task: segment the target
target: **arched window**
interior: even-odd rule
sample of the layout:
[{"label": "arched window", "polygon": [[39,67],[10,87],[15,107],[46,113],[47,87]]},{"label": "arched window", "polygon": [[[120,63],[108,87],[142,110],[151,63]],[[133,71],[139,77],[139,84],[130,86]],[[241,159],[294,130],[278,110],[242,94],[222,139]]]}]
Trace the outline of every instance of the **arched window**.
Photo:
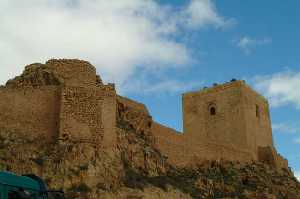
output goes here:
[{"label": "arched window", "polygon": [[216,108],[213,106],[212,105],[209,109],[210,113],[210,115],[216,115]]}]

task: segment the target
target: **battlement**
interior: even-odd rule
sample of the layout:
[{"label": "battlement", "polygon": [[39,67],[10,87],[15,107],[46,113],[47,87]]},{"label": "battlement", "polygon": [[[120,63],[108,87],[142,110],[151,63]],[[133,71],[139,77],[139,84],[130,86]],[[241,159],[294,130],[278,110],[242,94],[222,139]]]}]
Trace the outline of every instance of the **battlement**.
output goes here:
[{"label": "battlement", "polygon": [[216,83],[211,87],[204,87],[201,89],[197,91],[193,91],[187,92],[182,95],[186,96],[192,96],[196,94],[198,95],[200,93],[216,92],[220,92],[229,88],[235,87],[239,87],[247,85],[246,84],[244,80],[235,80],[233,81],[227,82],[223,84],[216,84]]},{"label": "battlement", "polygon": [[222,92],[223,91],[227,89],[234,88],[240,88],[244,87],[248,89],[248,91],[253,93],[257,95],[260,98],[267,103],[268,103],[266,98],[262,95],[258,93],[249,86],[245,81],[246,80],[236,80],[234,79],[230,81],[220,84],[215,83],[212,87],[204,87],[201,89],[197,91],[193,91],[187,92],[183,94],[183,97],[190,97],[201,94],[214,93]]}]

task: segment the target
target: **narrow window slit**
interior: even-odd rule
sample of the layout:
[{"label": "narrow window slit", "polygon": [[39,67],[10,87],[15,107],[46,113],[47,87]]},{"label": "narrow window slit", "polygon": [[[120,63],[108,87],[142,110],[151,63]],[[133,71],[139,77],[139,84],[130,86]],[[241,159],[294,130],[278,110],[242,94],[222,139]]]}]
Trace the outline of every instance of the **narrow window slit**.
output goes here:
[{"label": "narrow window slit", "polygon": [[259,118],[260,116],[260,112],[259,107],[260,106],[256,105],[256,117]]},{"label": "narrow window slit", "polygon": [[210,110],[210,115],[216,115],[216,108],[215,107],[211,107]]}]

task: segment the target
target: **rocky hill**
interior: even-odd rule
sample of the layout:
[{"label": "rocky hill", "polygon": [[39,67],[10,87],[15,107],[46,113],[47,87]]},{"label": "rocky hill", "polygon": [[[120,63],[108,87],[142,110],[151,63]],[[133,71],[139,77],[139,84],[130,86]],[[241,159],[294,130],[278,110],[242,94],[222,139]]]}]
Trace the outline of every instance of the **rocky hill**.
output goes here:
[{"label": "rocky hill", "polygon": [[[248,163],[232,162],[223,160],[217,161],[195,161],[195,163],[184,168],[175,167],[171,162],[169,157],[158,149],[159,144],[157,134],[163,135],[156,128],[152,128],[155,124],[144,105],[117,95],[112,85],[104,85],[100,77],[95,75],[97,70],[87,62],[78,60],[51,60],[43,64],[33,64],[26,67],[24,73],[8,82],[3,89],[15,89],[19,91],[16,98],[2,97],[3,104],[0,117],[0,170],[14,172],[18,174],[35,174],[43,178],[51,189],[63,189],[67,199],[120,199],[147,199],[206,198],[215,199],[219,198],[264,199],[300,199],[300,184],[287,167],[276,167],[271,164],[265,164],[256,162]],[[68,123],[65,133],[76,130],[73,134],[74,139],[66,133],[59,137],[59,129],[60,125],[53,117],[46,117],[55,109],[61,109],[61,104],[56,103],[57,93],[55,89],[53,102],[48,105],[49,97],[28,98],[26,102],[29,106],[24,110],[24,103],[19,103],[15,111],[16,104],[5,105],[9,101],[23,101],[27,91],[22,88],[33,88],[41,86],[58,86],[58,91],[67,86],[79,88],[84,87],[91,87],[90,92],[62,94],[63,98],[67,103],[63,104],[71,113],[63,115],[64,119],[74,117],[74,122]],[[109,94],[113,90],[113,102],[110,109],[103,111],[103,118],[112,114],[113,119],[108,117],[102,123],[107,124],[108,119],[113,120],[113,125],[104,133],[104,124],[98,124],[101,119],[98,109],[93,109],[99,100],[104,105],[104,96],[94,96],[97,89],[104,93]],[[112,148],[110,145],[103,147],[107,143],[95,142],[93,138],[98,138],[104,142],[111,139],[105,139],[113,136]],[[176,154],[176,162],[182,162],[184,158],[184,153]],[[33,110],[31,103],[39,100],[38,110]],[[98,132],[97,136],[86,137],[88,132]],[[52,132],[44,136],[49,127],[53,127]],[[32,116],[38,121],[25,127],[29,123],[33,121]],[[41,122],[44,128],[36,128]],[[269,157],[264,157],[265,160],[274,160]],[[58,110],[56,110],[54,115],[58,115]],[[53,125],[49,126],[51,118]],[[263,153],[267,156],[273,153]],[[82,126],[75,126],[81,122]],[[39,106],[44,108],[48,111],[44,111]],[[74,114],[73,108],[77,110]]]},{"label": "rocky hill", "polygon": [[64,190],[68,199],[83,198],[124,198],[128,199],[167,198],[238,198],[251,199],[255,198],[268,199],[295,199],[300,198],[300,184],[289,170],[283,169],[277,170],[260,163],[242,164],[237,162],[219,161],[208,161],[193,165],[188,168],[176,168],[167,163],[167,158],[155,148],[155,139],[150,132],[138,131],[129,122],[118,116],[118,148],[114,151],[108,151],[96,148],[88,144],[80,143],[70,143],[58,144],[58,142],[46,143],[29,136],[25,137],[13,132],[0,132],[0,169],[15,172],[20,174],[29,173],[34,173],[43,177],[51,188]]}]

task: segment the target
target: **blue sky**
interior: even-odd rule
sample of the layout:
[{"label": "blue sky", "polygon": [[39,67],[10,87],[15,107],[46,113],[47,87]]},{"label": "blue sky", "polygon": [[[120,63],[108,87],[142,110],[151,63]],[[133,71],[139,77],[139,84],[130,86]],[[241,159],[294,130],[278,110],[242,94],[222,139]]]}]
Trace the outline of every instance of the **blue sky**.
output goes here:
[{"label": "blue sky", "polygon": [[116,82],[119,93],[146,104],[154,118],[161,123],[180,130],[182,126],[181,107],[181,93],[206,86],[227,81],[233,78],[244,79],[252,86],[270,100],[274,140],[276,147],[281,154],[288,159],[291,167],[300,175],[300,92],[297,87],[300,83],[300,27],[299,1],[284,2],[279,0],[265,1],[218,0],[151,0],[147,1],[135,0],[113,0],[109,1],[99,0],[29,0],[25,1],[11,0],[1,0],[0,5],[0,66],[0,83],[3,84],[8,79],[22,72],[25,65],[35,62],[43,62],[51,58],[78,58],[87,60],[97,67],[97,71],[106,82]]},{"label": "blue sky", "polygon": [[[298,10],[300,2],[292,1],[288,3],[280,1],[273,1],[270,7],[270,1],[241,1],[234,0],[230,1],[218,1],[216,5],[219,13],[227,17],[235,19],[236,23],[234,26],[224,30],[218,30],[211,28],[206,28],[202,30],[188,33],[190,38],[187,45],[192,50],[197,62],[184,71],[180,71],[180,76],[177,70],[168,70],[167,75],[182,79],[189,79],[198,80],[204,86],[210,86],[214,82],[222,83],[232,78],[245,79],[256,89],[256,83],[254,79],[258,76],[262,76],[268,79],[275,74],[279,75],[288,71],[296,73],[300,73],[300,60],[299,56],[300,46],[300,42],[299,38],[300,32],[300,16]],[[290,101],[281,105],[271,106],[271,113],[272,121],[275,127],[273,134],[276,147],[281,154],[289,160],[289,163],[295,171],[300,171],[300,145],[299,141],[300,133],[299,108],[296,101]],[[155,96],[142,94],[129,94],[133,98],[146,103],[154,117],[163,123],[179,130],[182,128],[181,117],[181,94],[168,93]],[[244,48],[236,44],[243,38],[249,38],[258,44],[250,44]],[[176,2],[180,5],[183,1],[164,1],[165,4]],[[273,96],[267,95],[266,90],[259,91],[267,97]],[[293,78],[287,77],[287,81]],[[299,103],[300,99],[298,96],[297,100]],[[299,92],[298,89],[293,92]]]}]

